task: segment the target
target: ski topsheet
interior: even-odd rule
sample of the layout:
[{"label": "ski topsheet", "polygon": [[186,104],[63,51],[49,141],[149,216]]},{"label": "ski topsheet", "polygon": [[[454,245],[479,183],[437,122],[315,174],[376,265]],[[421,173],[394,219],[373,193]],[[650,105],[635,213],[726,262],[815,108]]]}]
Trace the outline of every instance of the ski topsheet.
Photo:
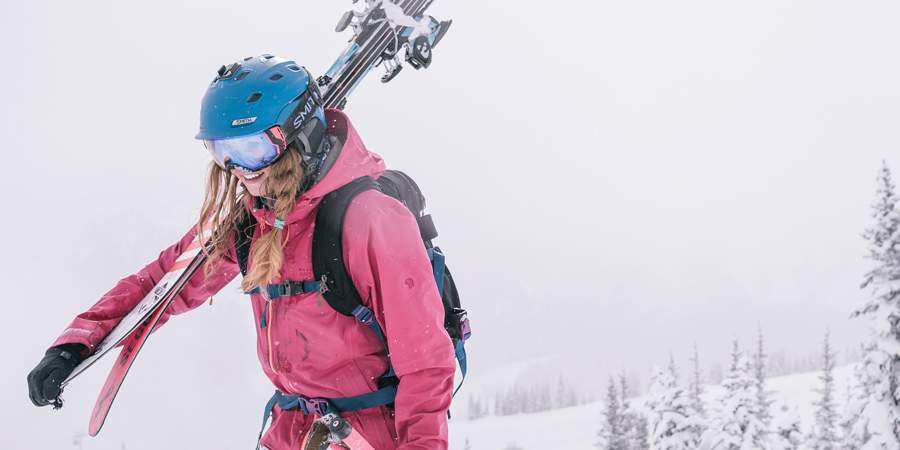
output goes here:
[{"label": "ski topsheet", "polygon": [[[148,317],[162,304],[168,299],[175,296],[193,272],[188,273],[188,268],[199,265],[194,264],[194,259],[203,258],[200,236],[197,236],[177,259],[173,265],[154,287],[107,335],[95,348],[93,353],[78,365],[62,384],[64,386],[122,342]],[[204,238],[208,238],[211,233],[205,231]]]}]

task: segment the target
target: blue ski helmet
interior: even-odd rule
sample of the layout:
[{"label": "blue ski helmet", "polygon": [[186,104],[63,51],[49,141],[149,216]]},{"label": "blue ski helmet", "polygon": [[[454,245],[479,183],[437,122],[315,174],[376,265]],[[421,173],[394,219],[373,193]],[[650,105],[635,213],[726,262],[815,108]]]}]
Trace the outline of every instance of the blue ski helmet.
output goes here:
[{"label": "blue ski helmet", "polygon": [[[202,101],[199,133],[194,138],[202,140],[213,140],[233,138],[262,132],[274,126],[280,126],[286,143],[299,139],[309,146],[308,135],[314,128],[320,137],[325,125],[323,102],[316,82],[305,68],[290,60],[265,54],[259,56],[249,57],[219,69],[218,74],[207,89]],[[318,119],[319,124],[314,123],[312,119]]]}]

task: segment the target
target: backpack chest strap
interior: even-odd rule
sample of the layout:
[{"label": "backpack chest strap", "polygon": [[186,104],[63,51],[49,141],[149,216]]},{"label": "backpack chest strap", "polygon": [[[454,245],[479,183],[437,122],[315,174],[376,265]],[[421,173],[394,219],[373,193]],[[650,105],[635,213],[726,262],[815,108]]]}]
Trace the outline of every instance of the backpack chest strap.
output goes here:
[{"label": "backpack chest strap", "polygon": [[[266,290],[267,298],[271,300],[276,298],[307,293],[327,292],[328,288],[326,284],[320,281],[304,281],[302,282],[288,281],[278,284],[273,284],[267,285]],[[246,294],[262,294],[262,290],[258,287],[244,293]]]}]

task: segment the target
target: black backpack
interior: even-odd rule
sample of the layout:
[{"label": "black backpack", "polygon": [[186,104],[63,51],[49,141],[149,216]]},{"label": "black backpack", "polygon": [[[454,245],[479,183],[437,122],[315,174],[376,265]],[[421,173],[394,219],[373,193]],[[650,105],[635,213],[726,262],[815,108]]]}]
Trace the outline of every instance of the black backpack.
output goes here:
[{"label": "black backpack", "polygon": [[[314,276],[317,281],[298,282],[290,281],[281,284],[268,286],[269,299],[301,293],[320,292],[331,307],[343,315],[355,317],[378,334],[389,350],[380,327],[369,310],[362,306],[362,300],[343,261],[342,242],[342,232],[344,217],[351,201],[359,194],[370,189],[375,189],[399,201],[411,211],[416,218],[422,240],[431,260],[444,308],[444,326],[452,341],[463,379],[467,371],[464,343],[472,334],[466,312],[461,306],[456,285],[439,248],[433,246],[431,241],[438,235],[431,216],[424,213],[425,199],[416,183],[405,173],[394,170],[388,170],[377,179],[361,177],[336,190],[325,195],[319,205],[313,234],[312,253]],[[242,274],[246,275],[251,240],[256,221],[251,213],[244,222],[237,224],[236,241],[236,254]],[[398,381],[391,367],[379,381],[379,387],[396,386]],[[264,314],[260,326],[266,327]],[[453,395],[463,385],[461,380]],[[261,293],[257,288],[249,293]]]}]

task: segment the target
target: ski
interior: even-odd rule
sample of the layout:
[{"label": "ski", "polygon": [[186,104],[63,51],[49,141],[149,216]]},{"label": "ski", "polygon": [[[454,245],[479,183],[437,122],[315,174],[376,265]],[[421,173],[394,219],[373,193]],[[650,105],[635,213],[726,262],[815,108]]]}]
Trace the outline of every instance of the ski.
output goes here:
[{"label": "ski", "polygon": [[324,75],[320,76],[317,81],[322,90],[325,107],[343,109],[348,97],[372,68],[383,64],[387,72],[381,79],[384,84],[396,77],[402,67],[401,57],[415,69],[426,68],[431,64],[431,50],[444,36],[452,21],[439,22],[430,16],[424,16],[424,12],[434,0],[400,0],[394,3],[387,0],[366,0],[366,9],[361,12],[350,10],[339,20],[336,31],[341,32],[350,27],[354,33],[347,47]]},{"label": "ski", "polygon": [[[121,342],[123,347],[118,358],[102,388],[91,415],[88,432],[92,436],[96,436],[104,423],[113,402],[135,358],[167,308],[189,280],[205,262],[208,256],[201,248],[201,236],[198,235],[176,261],[166,274],[151,292],[155,302],[148,302],[142,306],[143,301],[128,314],[135,313],[132,317],[141,317],[141,321],[132,328],[122,322],[113,329],[108,337],[120,326],[130,330],[124,337],[113,343],[116,338],[110,339],[104,352],[87,364],[86,368]],[[207,239],[211,234],[211,227],[204,227],[203,239]],[[156,291],[162,291],[161,295],[157,295]]]},{"label": "ski", "polygon": [[[148,337],[175,295],[173,294],[163,303],[153,311],[151,316],[146,318],[128,337],[124,343],[123,348],[117,361],[110,372],[92,412],[88,431],[91,436],[96,436],[103,425],[113,402],[132,363]],[[197,264],[195,268],[201,266],[206,258],[202,256],[196,258]]]},{"label": "ski", "polygon": [[[175,296],[187,280],[193,273],[190,269],[194,270],[206,260],[202,251],[200,238],[198,235],[177,259],[170,269],[151,290],[104,338],[95,348],[93,353],[82,361],[62,383],[63,387],[130,336],[141,323],[151,315],[167,300]],[[194,261],[201,257],[204,261]]]},{"label": "ski", "polygon": [[[439,22],[423,13],[434,0],[364,0],[366,7],[363,12],[347,11],[339,22],[336,31],[340,32],[349,27],[355,31],[350,43],[327,72],[316,81],[322,92],[323,105],[327,108],[343,109],[348,97],[373,67],[384,65],[387,72],[381,79],[385,83],[393,79],[402,67],[401,57],[415,69],[426,68],[431,64],[431,49],[439,42],[452,22]],[[89,430],[90,436],[96,436],[102,427],[123,381],[140,350],[170,304],[189,280],[206,261],[207,257],[200,243],[212,236],[212,225],[205,224],[202,236],[197,236],[158,283],[110,332],[96,347],[93,354],[80,363],[62,384],[63,387],[118,345],[123,347],[102,389],[91,415]]]}]

